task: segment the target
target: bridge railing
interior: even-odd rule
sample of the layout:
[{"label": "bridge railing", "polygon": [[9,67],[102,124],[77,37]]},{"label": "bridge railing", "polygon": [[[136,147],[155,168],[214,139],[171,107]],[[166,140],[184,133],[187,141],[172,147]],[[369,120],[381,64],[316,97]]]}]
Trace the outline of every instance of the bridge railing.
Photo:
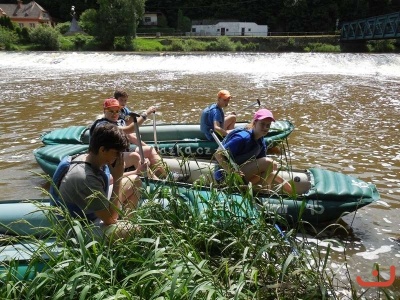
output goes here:
[{"label": "bridge railing", "polygon": [[400,12],[363,19],[342,23],[341,35],[340,39],[341,41],[362,40],[370,40],[387,39],[400,38]]}]

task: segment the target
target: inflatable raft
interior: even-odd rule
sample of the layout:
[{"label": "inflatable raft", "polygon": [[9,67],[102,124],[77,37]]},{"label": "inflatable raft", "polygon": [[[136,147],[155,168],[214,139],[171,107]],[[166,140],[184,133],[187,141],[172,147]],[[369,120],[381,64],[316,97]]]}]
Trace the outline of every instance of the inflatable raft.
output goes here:
[{"label": "inflatable raft", "polygon": [[[218,147],[214,141],[208,141],[200,130],[200,124],[161,124],[156,126],[156,135],[152,125],[144,125],[140,126],[141,139],[149,145],[157,147],[161,155],[174,156],[184,156],[210,158]],[[71,126],[66,128],[58,129],[42,134],[40,138],[45,145],[57,145],[61,144],[76,145],[89,145],[89,128],[85,126]],[[265,139],[268,145],[274,146],[280,141],[286,138],[294,129],[294,125],[289,121],[281,120],[272,123],[271,127]],[[237,123],[235,127],[245,127],[247,123]]]}]

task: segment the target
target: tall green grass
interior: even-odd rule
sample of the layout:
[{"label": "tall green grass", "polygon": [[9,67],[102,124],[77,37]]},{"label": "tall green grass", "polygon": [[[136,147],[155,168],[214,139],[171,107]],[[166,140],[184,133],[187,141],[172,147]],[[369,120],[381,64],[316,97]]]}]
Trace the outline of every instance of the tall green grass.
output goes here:
[{"label": "tall green grass", "polygon": [[[306,251],[299,249],[290,232],[283,238],[273,225],[266,222],[263,214],[256,214],[249,190],[244,193],[245,202],[239,203],[229,195],[221,202],[221,191],[214,189],[210,200],[201,199],[202,187],[193,187],[199,190],[199,199],[193,204],[177,186],[166,187],[161,185],[146,193],[149,200],[125,219],[141,229],[123,240],[112,241],[97,237],[84,220],[75,220],[56,207],[46,208],[49,218],[53,223],[52,239],[54,243],[53,248],[44,245],[45,240],[29,238],[40,246],[28,266],[35,276],[18,277],[15,272],[16,262],[12,262],[0,277],[0,298],[5,299],[279,299],[323,299],[334,293],[333,285],[327,280],[326,267],[311,261]],[[56,217],[61,214],[65,217],[61,221]]]},{"label": "tall green grass", "polygon": [[[345,283],[337,273],[329,267],[330,247],[322,250],[307,243],[307,239],[299,240],[294,237],[303,231],[301,225],[282,234],[275,225],[279,224],[283,228],[291,228],[277,212],[261,211],[254,200],[252,188],[243,189],[243,182],[235,174],[227,177],[226,185],[215,188],[213,183],[200,182],[186,189],[176,183],[165,184],[156,181],[149,190],[144,183],[143,194],[145,199],[136,211],[120,216],[130,224],[140,228],[124,239],[107,239],[98,235],[90,223],[72,218],[59,207],[48,207],[38,203],[38,209],[45,209],[52,226],[46,238],[24,237],[10,237],[3,243],[29,240],[38,246],[24,273],[17,261],[3,262],[0,274],[0,299],[342,299],[340,291],[348,290],[350,295],[343,299],[360,299],[350,277]],[[237,198],[237,192],[241,190],[241,197]],[[290,163],[288,158],[282,157],[286,162]],[[45,244],[51,241],[52,247]],[[334,239],[328,242],[337,243]],[[210,191],[210,198],[206,191]]]}]

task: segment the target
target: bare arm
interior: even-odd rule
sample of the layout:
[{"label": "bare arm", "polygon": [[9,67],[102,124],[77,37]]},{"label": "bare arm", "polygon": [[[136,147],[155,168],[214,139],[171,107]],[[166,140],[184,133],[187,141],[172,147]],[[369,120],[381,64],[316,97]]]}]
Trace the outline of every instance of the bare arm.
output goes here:
[{"label": "bare arm", "polygon": [[221,136],[225,136],[227,135],[227,131],[224,128],[220,127],[220,123],[218,121],[214,121],[214,131],[219,133]]},{"label": "bare arm", "polygon": [[[156,110],[157,109],[153,106],[150,106],[146,111],[146,112],[142,114],[138,119],[137,117],[137,122],[138,126],[142,125],[147,118],[147,114],[148,115],[155,112]],[[120,126],[121,129],[127,134],[134,133],[135,131],[135,123],[133,122],[126,126]]]},{"label": "bare arm", "polygon": [[122,154],[115,160],[115,166],[110,165],[109,167],[112,178],[113,185],[113,189],[110,200],[110,206],[106,209],[100,210],[95,212],[96,216],[100,219],[107,225],[113,224],[117,222],[118,216],[118,211],[120,206],[120,202],[121,190],[120,183],[123,175],[124,167],[124,162]]}]

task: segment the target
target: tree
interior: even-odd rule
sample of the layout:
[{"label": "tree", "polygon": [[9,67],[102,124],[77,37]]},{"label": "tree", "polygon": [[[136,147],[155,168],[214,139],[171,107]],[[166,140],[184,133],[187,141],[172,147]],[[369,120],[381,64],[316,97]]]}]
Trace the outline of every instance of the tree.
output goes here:
[{"label": "tree", "polygon": [[16,43],[18,41],[18,37],[16,33],[13,31],[0,26],[0,47],[1,49],[3,45],[6,50],[12,50],[12,45]]},{"label": "tree", "polygon": [[33,29],[30,33],[30,39],[32,43],[36,44],[38,50],[59,50],[60,46],[59,39],[60,33],[55,29],[49,26],[45,25],[41,25]]},{"label": "tree", "polygon": [[144,13],[144,6],[145,0],[99,0],[99,9],[97,13],[96,35],[95,36],[103,48],[108,50],[113,48],[115,36],[123,36],[128,47],[132,42],[132,40],[135,36],[138,22],[142,17]]},{"label": "tree", "polygon": [[79,25],[85,33],[94,36],[96,35],[96,27],[97,15],[97,11],[94,9],[86,9],[81,15],[79,19]]}]

